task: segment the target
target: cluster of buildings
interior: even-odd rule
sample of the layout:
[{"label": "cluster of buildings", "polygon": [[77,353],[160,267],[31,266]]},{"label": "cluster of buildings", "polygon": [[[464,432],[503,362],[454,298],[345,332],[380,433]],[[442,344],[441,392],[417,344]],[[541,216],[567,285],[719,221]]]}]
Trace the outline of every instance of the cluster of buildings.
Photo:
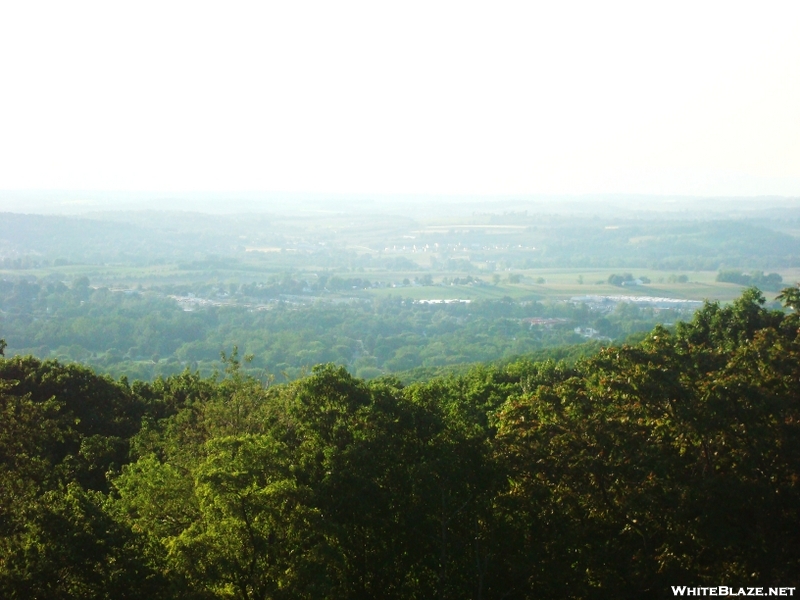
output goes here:
[{"label": "cluster of buildings", "polygon": [[613,309],[618,303],[628,303],[643,307],[648,307],[656,309],[688,309],[695,310],[699,308],[703,305],[703,301],[668,298],[662,297],[638,296],[614,295],[587,295],[583,296],[575,296],[570,298],[570,302],[577,304],[584,304],[593,309],[602,310],[608,310]]}]

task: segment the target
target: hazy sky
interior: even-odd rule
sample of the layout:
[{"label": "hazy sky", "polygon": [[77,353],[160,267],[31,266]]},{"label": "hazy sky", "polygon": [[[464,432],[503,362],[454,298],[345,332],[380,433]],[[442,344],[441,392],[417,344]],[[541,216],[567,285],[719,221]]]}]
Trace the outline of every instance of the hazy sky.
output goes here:
[{"label": "hazy sky", "polygon": [[7,1],[0,2],[0,189],[269,191],[387,193],[639,193],[719,195],[800,195],[800,2],[481,2],[298,2],[63,2]]}]

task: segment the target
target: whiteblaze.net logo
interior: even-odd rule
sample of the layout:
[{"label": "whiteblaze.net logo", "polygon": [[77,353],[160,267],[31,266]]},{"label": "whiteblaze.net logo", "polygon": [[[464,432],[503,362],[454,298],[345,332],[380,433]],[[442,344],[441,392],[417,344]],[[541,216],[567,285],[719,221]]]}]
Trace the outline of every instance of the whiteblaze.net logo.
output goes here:
[{"label": "whiteblaze.net logo", "polygon": [[674,596],[794,596],[795,587],[771,587],[767,588],[759,587],[730,587],[726,586],[706,587],[672,586],[672,591]]}]

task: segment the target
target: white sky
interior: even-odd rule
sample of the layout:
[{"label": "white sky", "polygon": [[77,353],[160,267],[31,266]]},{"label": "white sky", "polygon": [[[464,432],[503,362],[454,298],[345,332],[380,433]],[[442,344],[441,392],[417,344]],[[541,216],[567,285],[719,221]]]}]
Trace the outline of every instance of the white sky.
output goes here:
[{"label": "white sky", "polygon": [[0,0],[0,189],[275,191],[358,193],[637,193],[717,195],[800,195],[800,2],[486,2],[303,2],[292,0],[273,2],[48,2]]}]

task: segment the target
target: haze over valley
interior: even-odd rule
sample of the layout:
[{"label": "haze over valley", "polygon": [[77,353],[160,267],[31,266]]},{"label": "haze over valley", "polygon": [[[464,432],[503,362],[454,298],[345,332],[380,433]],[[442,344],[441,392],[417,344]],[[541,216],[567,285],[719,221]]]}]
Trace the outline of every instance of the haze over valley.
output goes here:
[{"label": "haze over valley", "polygon": [[684,596],[795,596],[800,585],[800,18],[798,2],[416,2],[110,2],[34,0],[0,5],[0,598],[11,600],[200,600],[657,599]]},{"label": "haze over valley", "polygon": [[703,300],[731,300],[752,284],[773,295],[800,275],[800,209],[792,199],[711,199],[608,197],[600,207],[596,198],[446,198],[437,203],[421,197],[375,201],[367,197],[350,200],[297,195],[288,205],[275,196],[243,198],[262,210],[236,214],[237,205],[222,196],[184,196],[181,202],[201,209],[226,208],[214,214],[187,210],[156,211],[157,198],[131,196],[125,210],[99,210],[89,205],[68,214],[54,214],[57,194],[38,197],[45,214],[5,213],[0,223],[2,290],[0,317],[9,352],[87,363],[113,374],[149,378],[194,368],[210,374],[222,352],[236,346],[254,357],[251,370],[291,379],[321,362],[335,362],[360,375],[372,377],[423,367],[432,368],[500,360],[570,344],[620,342],[657,324],[689,318]]}]

